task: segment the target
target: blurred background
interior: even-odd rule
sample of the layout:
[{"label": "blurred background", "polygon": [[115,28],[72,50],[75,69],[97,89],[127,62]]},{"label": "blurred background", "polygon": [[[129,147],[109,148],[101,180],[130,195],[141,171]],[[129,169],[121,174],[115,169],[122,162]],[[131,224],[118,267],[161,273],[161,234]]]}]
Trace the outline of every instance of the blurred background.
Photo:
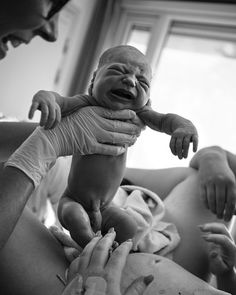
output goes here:
[{"label": "blurred background", "polygon": [[[99,55],[109,47],[120,44],[131,44],[146,54],[152,66],[153,72],[153,79],[151,89],[152,106],[156,111],[164,113],[176,113],[189,119],[195,124],[199,133],[199,148],[210,145],[220,145],[236,154],[236,134],[235,130],[236,112],[236,4],[232,1],[177,1],[121,0],[72,0],[61,13],[60,20],[59,37],[57,42],[51,43],[46,42],[37,37],[27,46],[23,45],[18,48],[9,50],[7,58],[0,61],[0,99],[1,103],[0,114],[2,120],[27,120],[27,114],[33,96],[39,89],[53,90],[65,95],[72,95],[86,92],[93,70],[96,66]],[[155,132],[146,128],[134,146],[128,150],[128,167],[157,168],[179,166],[187,166],[192,154],[191,152],[187,160],[178,160],[169,150],[169,136]],[[39,121],[39,112],[33,120]]]}]

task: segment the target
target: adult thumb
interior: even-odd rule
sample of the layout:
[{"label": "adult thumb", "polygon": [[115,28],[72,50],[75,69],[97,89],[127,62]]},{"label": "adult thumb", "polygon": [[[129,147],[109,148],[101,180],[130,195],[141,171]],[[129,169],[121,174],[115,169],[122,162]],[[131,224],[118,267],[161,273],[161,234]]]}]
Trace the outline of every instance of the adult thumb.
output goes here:
[{"label": "adult thumb", "polygon": [[154,279],[153,275],[149,275],[145,277],[142,277],[144,276],[138,278],[131,283],[131,284],[126,290],[124,294],[125,295],[142,295],[148,286],[153,280]]}]

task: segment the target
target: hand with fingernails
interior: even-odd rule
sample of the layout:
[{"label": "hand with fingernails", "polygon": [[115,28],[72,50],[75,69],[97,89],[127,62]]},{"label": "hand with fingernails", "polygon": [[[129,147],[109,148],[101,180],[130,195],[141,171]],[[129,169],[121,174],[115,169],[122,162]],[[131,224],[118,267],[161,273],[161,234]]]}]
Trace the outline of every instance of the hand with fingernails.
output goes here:
[{"label": "hand with fingernails", "polygon": [[71,263],[68,273],[68,279],[69,283],[65,289],[62,295],[82,294],[87,295],[139,295],[143,294],[153,279],[152,275],[135,279],[127,289],[122,294],[120,289],[122,272],[126,262],[129,253],[132,247],[132,241],[128,240],[116,247],[111,254],[111,249],[114,244],[114,241],[116,234],[112,227],[107,234],[103,238],[99,231],[89,244],[87,244],[80,256]]}]

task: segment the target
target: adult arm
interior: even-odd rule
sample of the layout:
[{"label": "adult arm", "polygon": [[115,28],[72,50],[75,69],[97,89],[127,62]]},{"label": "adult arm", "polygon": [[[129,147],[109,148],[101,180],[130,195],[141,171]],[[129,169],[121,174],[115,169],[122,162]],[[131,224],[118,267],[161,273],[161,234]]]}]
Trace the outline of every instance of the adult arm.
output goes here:
[{"label": "adult arm", "polygon": [[151,190],[157,194],[161,199],[165,199],[171,191],[174,188],[192,174],[194,169],[186,167],[175,167],[177,168],[155,169],[146,169],[130,168],[126,168],[125,178],[135,185],[141,186]]},{"label": "adult arm", "polygon": [[[123,145],[134,143],[140,132],[139,127],[129,123],[122,122],[115,120],[108,120],[108,118],[117,119],[132,119],[134,113],[130,111],[107,112],[105,109],[93,107],[87,107],[67,117],[52,131],[41,128],[37,128],[8,160],[6,166],[3,170],[0,179],[0,210],[1,215],[0,220],[2,229],[0,237],[0,249],[4,246],[12,232],[27,201],[35,186],[39,184],[42,179],[53,165],[58,157],[71,154],[77,152],[84,154],[94,153],[98,152],[118,154],[122,151]],[[104,142],[120,144],[122,146],[111,146],[104,144]],[[122,130],[128,133],[120,133]],[[115,129],[118,133],[114,133]]]},{"label": "adult arm", "polygon": [[236,182],[235,178],[236,174],[236,156],[218,146],[213,146],[204,148],[197,153],[192,159],[189,165],[194,168],[199,170],[200,188],[200,195],[204,202],[206,207],[212,211],[219,218],[224,218],[225,221],[229,221],[232,217],[234,213],[235,209],[236,199]]},{"label": "adult arm", "polygon": [[11,154],[17,149],[34,130],[37,126],[38,124],[36,123],[22,122],[0,122],[0,162],[2,162],[6,161]]}]

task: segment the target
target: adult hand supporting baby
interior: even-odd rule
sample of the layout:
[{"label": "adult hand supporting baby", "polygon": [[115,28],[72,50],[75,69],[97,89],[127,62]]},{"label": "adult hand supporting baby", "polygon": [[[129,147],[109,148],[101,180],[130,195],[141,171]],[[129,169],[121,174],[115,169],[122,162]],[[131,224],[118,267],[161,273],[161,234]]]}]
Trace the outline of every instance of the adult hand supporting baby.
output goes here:
[{"label": "adult hand supporting baby", "polygon": [[[91,241],[84,249],[80,256],[73,261],[69,269],[68,276],[69,284],[65,289],[62,295],[80,294],[89,295],[121,295],[121,291],[120,289],[122,272],[126,262],[127,257],[132,247],[132,242],[128,241],[123,243],[112,252],[109,257],[109,253],[115,238],[115,234],[114,230],[110,230],[104,237],[97,235]],[[124,291],[123,295],[139,295],[143,294],[148,285],[153,281],[153,276],[148,276],[146,277],[141,277],[137,279]]]},{"label": "adult hand supporting baby", "polygon": [[[118,155],[124,153],[127,146],[133,145],[141,131],[142,126],[138,126],[138,120],[136,121],[136,113],[130,110],[113,111],[99,107],[86,107],[79,110],[71,115],[66,117],[52,130],[48,130],[38,127],[13,155],[9,159],[6,165],[16,167],[24,172],[29,178],[33,180],[35,186],[37,186],[50,168],[55,162],[58,157],[63,156],[70,155],[77,152],[81,154],[93,154]],[[130,122],[123,122],[128,120]]]}]

